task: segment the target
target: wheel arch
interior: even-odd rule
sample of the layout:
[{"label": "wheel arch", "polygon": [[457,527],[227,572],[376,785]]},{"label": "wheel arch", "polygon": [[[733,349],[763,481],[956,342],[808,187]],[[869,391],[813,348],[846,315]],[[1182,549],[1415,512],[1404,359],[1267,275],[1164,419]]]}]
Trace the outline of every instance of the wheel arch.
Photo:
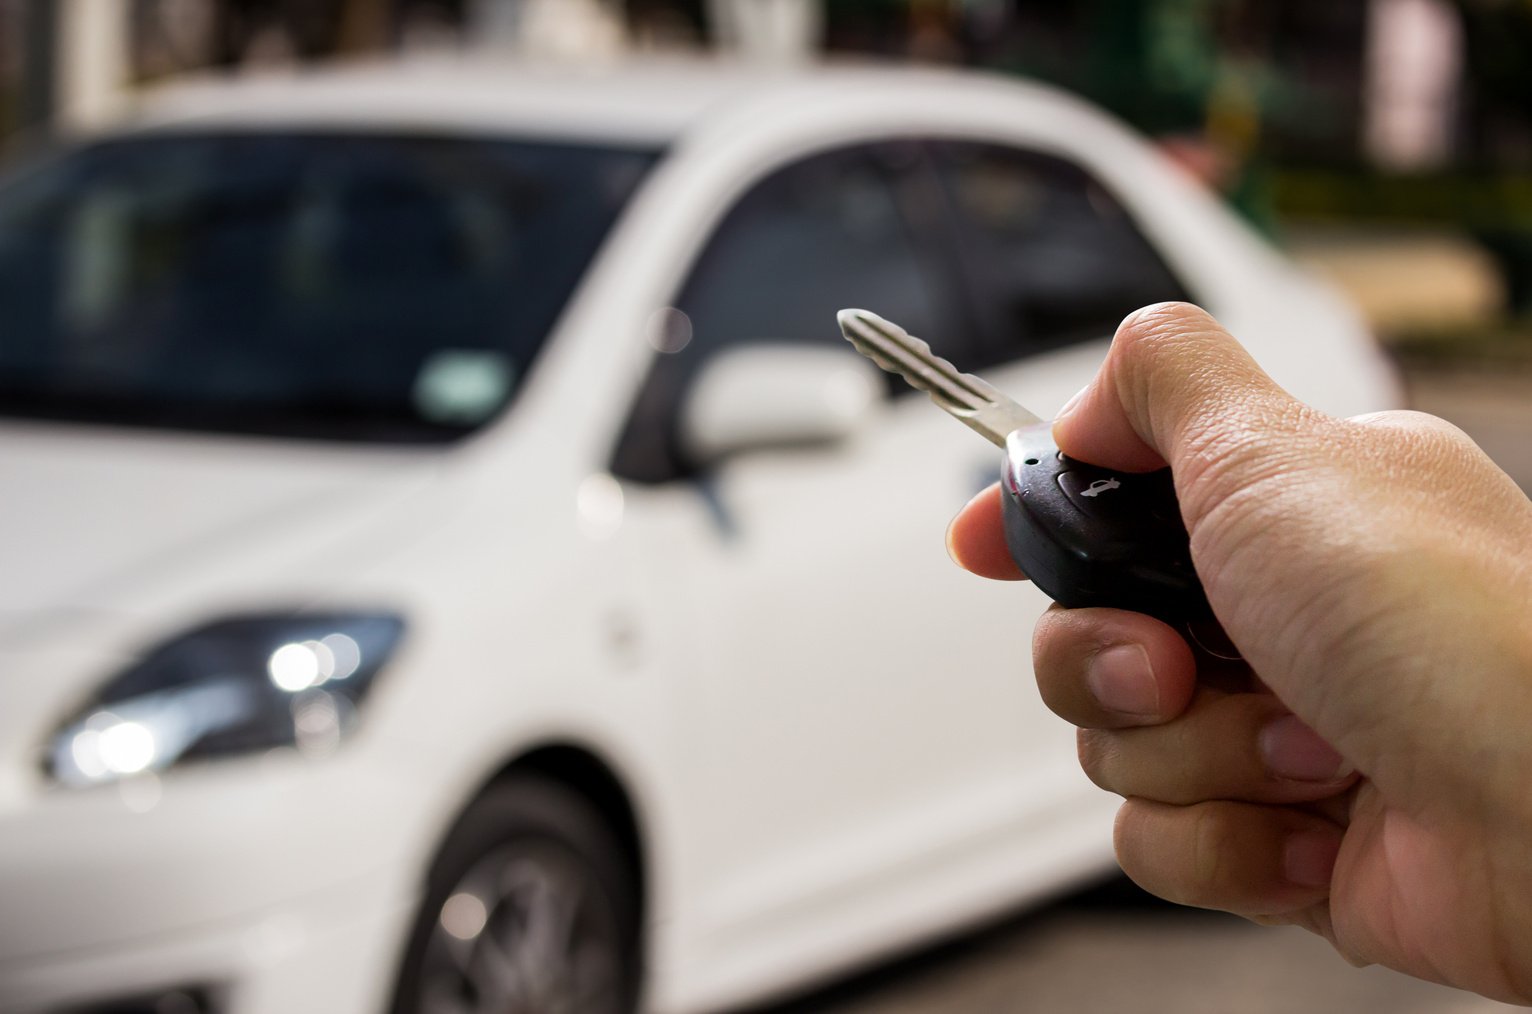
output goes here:
[{"label": "wheel arch", "polygon": [[536,774],[562,785],[580,794],[593,804],[617,839],[623,851],[622,859],[635,884],[640,918],[649,910],[651,874],[650,854],[643,821],[632,789],[618,772],[618,767],[599,751],[578,741],[550,741],[522,750],[508,759],[484,781],[463,808],[465,812],[472,802],[494,786],[518,775]]},{"label": "wheel arch", "polygon": [[[583,798],[615,839],[621,853],[617,858],[634,888],[632,916],[640,945],[638,983],[641,991],[649,944],[643,926],[650,904],[650,859],[637,801],[629,783],[619,773],[620,768],[599,750],[574,740],[554,740],[519,749],[484,776],[470,792],[463,796],[432,847],[420,875],[424,902],[434,888],[437,866],[481,800],[506,784],[531,776],[550,782]],[[398,969],[389,1011],[396,1014],[412,1010],[407,1003],[411,971],[411,957],[420,943],[418,917],[397,960]]]}]

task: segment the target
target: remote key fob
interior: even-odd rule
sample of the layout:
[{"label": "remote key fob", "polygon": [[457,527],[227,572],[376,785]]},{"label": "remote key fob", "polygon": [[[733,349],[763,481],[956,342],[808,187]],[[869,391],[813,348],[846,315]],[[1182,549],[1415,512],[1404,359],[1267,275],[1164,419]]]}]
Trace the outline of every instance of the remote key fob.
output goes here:
[{"label": "remote key fob", "polygon": [[1022,571],[1048,595],[1065,607],[1105,606],[1145,613],[1173,624],[1211,619],[1211,611],[1190,557],[1187,533],[1181,518],[1169,469],[1143,474],[1113,472],[1065,457],[1054,443],[1048,425],[1016,429],[1007,435],[1002,475],[1003,518],[1008,549]]}]

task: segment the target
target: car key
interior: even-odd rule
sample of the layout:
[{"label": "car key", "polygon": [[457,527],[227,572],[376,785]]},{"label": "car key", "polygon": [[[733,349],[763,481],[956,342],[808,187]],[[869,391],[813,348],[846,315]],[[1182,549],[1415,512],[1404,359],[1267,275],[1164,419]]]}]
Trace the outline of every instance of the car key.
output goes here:
[{"label": "car key", "polygon": [[1142,612],[1175,625],[1204,625],[1213,616],[1191,561],[1188,540],[1168,468],[1147,474],[1117,473],[1066,457],[1053,442],[1050,425],[978,377],[959,372],[951,363],[935,355],[928,344],[872,312],[849,308],[837,314],[842,333],[856,348],[884,370],[901,374],[913,387],[927,392],[936,404],[1004,450],[1001,475],[1005,537],[1010,554],[1029,579],[1054,600],[1067,607],[1103,606]]}]

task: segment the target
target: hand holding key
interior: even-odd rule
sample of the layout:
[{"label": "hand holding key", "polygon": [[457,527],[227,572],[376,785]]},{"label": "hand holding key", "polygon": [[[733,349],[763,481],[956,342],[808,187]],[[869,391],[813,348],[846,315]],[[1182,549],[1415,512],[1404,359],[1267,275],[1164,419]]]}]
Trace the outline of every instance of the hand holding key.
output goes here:
[{"label": "hand holding key", "polygon": [[[1127,797],[1117,821],[1116,844],[1122,867],[1142,886],[1173,901],[1233,911],[1262,922],[1299,924],[1325,936],[1343,955],[1514,1002],[1532,1000],[1532,504],[1463,434],[1440,420],[1407,411],[1336,420],[1297,402],[1275,385],[1216,322],[1193,306],[1167,304],[1143,309],[1123,323],[1099,376],[1053,423],[1058,446],[1070,457],[1130,474],[1170,465],[1194,563],[1214,612],[1246,661],[1236,666],[1195,654],[1176,628],[1141,613],[1106,608],[1054,609],[1041,620],[1035,636],[1035,671],[1045,702],[1080,731],[1081,762],[1095,782]],[[1005,544],[998,487],[970,502],[948,532],[956,561],[985,577],[1021,577]]]}]

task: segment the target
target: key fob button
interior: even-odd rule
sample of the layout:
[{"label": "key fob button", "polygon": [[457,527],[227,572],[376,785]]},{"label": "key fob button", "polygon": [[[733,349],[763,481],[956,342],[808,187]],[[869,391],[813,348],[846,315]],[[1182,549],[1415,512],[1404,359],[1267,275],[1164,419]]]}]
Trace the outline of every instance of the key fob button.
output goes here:
[{"label": "key fob button", "polygon": [[1072,504],[1088,517],[1122,517],[1124,493],[1131,496],[1130,490],[1126,489],[1122,478],[1095,472],[1091,474],[1071,470],[1060,473],[1057,478],[1058,484]]}]

